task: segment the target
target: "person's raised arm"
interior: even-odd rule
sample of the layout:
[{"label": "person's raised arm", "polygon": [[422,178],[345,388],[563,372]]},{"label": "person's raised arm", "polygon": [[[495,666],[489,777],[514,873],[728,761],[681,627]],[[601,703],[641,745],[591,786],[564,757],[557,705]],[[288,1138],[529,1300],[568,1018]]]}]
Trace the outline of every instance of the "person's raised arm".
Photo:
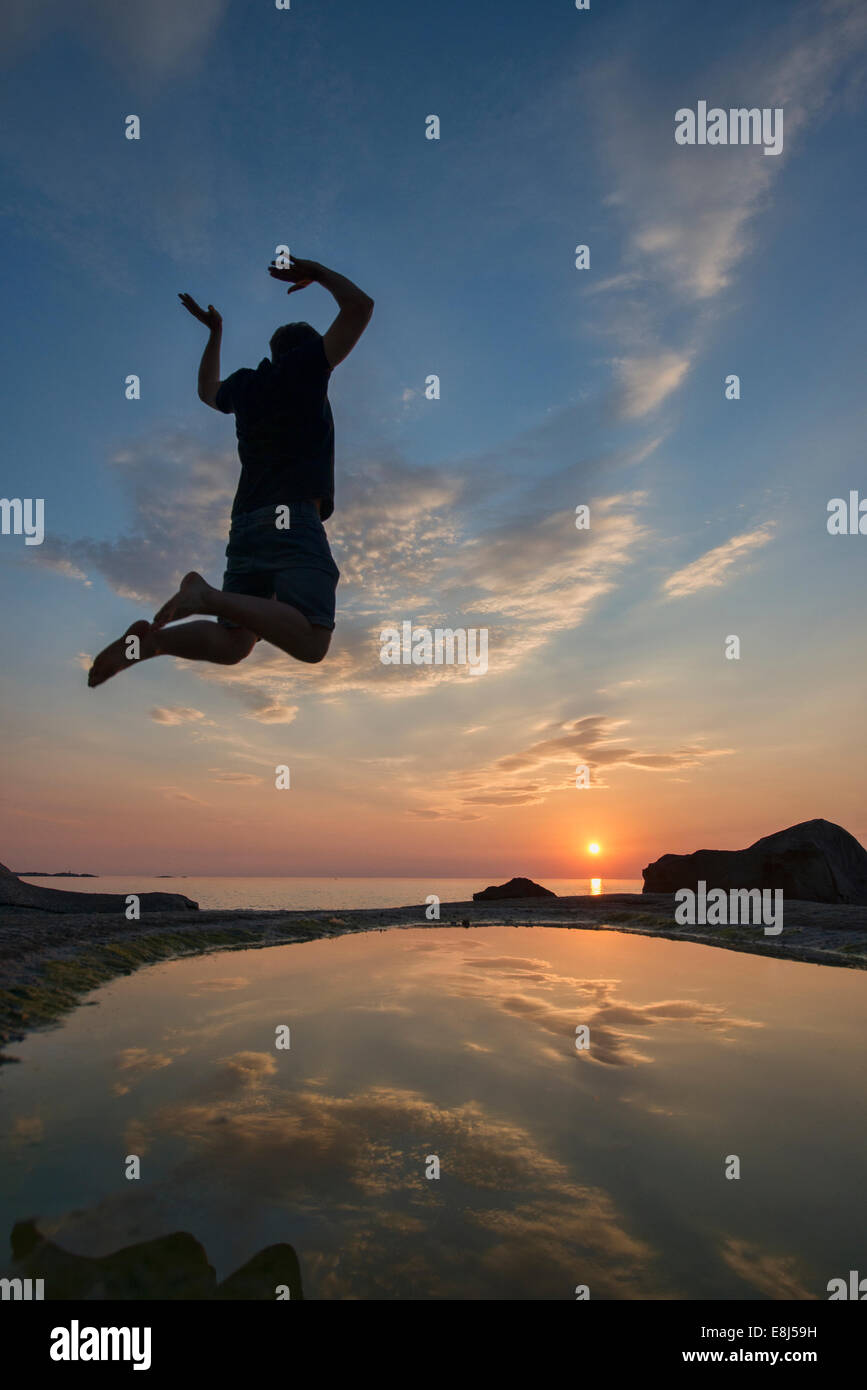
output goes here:
[{"label": "person's raised arm", "polygon": [[216,397],[220,382],[220,364],[222,325],[221,314],[211,305],[204,311],[189,294],[179,294],[180,302],[195,318],[209,328],[209,336],[200,363],[198,375],[198,395],[203,402],[216,409]]},{"label": "person's raised arm", "polygon": [[346,357],[358,341],[370,320],[374,306],[374,300],[347,278],[316,262],[293,257],[289,268],[278,268],[273,262],[268,270],[275,279],[292,281],[287,294],[299,290],[314,282],[320,284],[331,293],[337,302],[339,313],[323,337],[323,345],[329,365],[333,368]]}]

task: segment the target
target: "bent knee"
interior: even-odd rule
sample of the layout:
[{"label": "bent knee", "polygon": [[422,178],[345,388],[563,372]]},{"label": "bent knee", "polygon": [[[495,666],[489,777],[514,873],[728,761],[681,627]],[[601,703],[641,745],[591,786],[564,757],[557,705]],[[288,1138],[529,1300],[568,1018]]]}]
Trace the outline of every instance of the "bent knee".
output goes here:
[{"label": "bent knee", "polygon": [[308,654],[305,659],[310,664],[319,664],[327,654],[330,644],[332,634],[330,630],[322,627],[315,627],[308,649]]},{"label": "bent knee", "polygon": [[257,641],[255,634],[242,629],[238,629],[231,632],[232,640],[231,646],[226,653],[223,664],[238,664],[249,656]]}]

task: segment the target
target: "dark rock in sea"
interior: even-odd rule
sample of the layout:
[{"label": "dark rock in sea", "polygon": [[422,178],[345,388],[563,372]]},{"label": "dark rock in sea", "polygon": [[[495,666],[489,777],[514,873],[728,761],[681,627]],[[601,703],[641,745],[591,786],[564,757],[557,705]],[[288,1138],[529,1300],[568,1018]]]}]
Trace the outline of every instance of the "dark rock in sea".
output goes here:
[{"label": "dark rock in sea", "polygon": [[481,901],[505,899],[521,899],[535,897],[556,897],[557,895],[529,879],[528,878],[513,878],[503,885],[495,886],[490,886],[484,890],[473,894],[473,901]]},{"label": "dark rock in sea", "polygon": [[643,870],[644,893],[671,893],[683,889],[695,890],[699,881],[704,881],[708,888],[730,889],[735,888],[782,889],[785,898],[810,902],[858,905],[867,905],[867,852],[855,838],[841,827],[824,819],[814,819],[769,835],[740,851],[701,850],[685,855],[666,854]]},{"label": "dark rock in sea", "polygon": [[[34,908],[42,911],[64,913],[126,913],[126,895],[66,891],[24,883],[4,865],[0,864],[0,907]],[[198,903],[180,894],[152,892],[139,895],[140,912],[198,910]]]}]

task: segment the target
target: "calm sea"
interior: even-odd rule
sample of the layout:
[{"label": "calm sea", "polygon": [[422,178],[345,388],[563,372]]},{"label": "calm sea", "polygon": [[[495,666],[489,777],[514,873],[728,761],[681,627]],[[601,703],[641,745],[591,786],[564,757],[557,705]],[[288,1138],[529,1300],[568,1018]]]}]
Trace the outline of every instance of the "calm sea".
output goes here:
[{"label": "calm sea", "polygon": [[[177,892],[193,899],[204,909],[320,910],[411,906],[424,903],[429,894],[436,894],[442,902],[471,901],[473,893],[503,879],[492,878],[376,877],[157,877],[131,875],[90,878],[26,878],[28,883],[72,891],[114,893]],[[641,879],[553,879],[536,880],[559,896],[587,895],[593,893],[641,893]]]}]

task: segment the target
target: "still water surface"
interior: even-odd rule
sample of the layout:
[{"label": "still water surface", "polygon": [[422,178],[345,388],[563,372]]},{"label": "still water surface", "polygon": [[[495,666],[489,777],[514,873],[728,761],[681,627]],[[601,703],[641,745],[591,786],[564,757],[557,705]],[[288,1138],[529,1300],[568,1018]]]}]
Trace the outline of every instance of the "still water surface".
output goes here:
[{"label": "still water surface", "polygon": [[[21,1061],[0,1071],[3,1110],[0,1214],[4,1235],[18,1219],[36,1217],[42,1233],[78,1256],[101,1256],[181,1230],[196,1237],[221,1280],[267,1247],[281,1243],[297,1252],[304,1298],[571,1299],[577,1284],[588,1284],[592,1298],[825,1298],[828,1280],[864,1266],[864,1133],[865,975],[614,933],[502,927],[478,929],[398,930],[164,963],[106,986],[63,1025],[8,1049]],[[125,1157],[141,1156],[141,1180],[125,1179]],[[590,1051],[574,1049],[578,1024],[590,1025]],[[728,1155],[740,1156],[740,1180],[724,1177]],[[290,1049],[274,1047],[279,1025],[290,1026]],[[439,1159],[440,1178],[429,1180],[430,1155]],[[262,1296],[273,1297],[274,1271]]]}]

